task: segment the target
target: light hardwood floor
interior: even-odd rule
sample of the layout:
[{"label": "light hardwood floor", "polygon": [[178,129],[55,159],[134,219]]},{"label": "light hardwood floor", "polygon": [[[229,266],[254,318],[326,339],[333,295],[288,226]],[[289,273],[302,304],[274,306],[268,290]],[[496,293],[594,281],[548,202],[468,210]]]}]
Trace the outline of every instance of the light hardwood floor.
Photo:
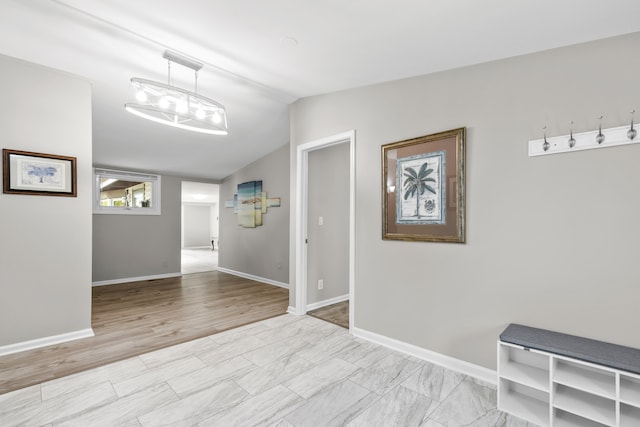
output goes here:
[{"label": "light hardwood floor", "polygon": [[324,307],[308,312],[308,315],[327,321],[348,329],[349,327],[349,301],[344,301]]},{"label": "light hardwood floor", "polygon": [[288,290],[219,272],[211,272],[190,274],[175,278],[98,287],[93,288],[92,323],[95,337],[75,341],[0,357],[0,394],[111,363],[152,351],[206,336],[285,313],[288,305]]}]

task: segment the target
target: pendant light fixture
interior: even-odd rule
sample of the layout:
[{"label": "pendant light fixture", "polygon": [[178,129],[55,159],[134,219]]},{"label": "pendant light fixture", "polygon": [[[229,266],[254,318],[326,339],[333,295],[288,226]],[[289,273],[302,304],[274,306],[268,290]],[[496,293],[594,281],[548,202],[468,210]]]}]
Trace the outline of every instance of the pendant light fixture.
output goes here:
[{"label": "pendant light fixture", "polygon": [[[131,113],[150,120],[179,128],[202,133],[218,135],[228,135],[226,111],[223,105],[213,100],[198,94],[197,80],[198,72],[204,65],[181,55],[166,50],[162,57],[168,60],[168,78],[167,84],[152,81],[135,77],[131,79],[135,101],[126,103],[124,108]],[[176,63],[194,70],[195,78],[195,88],[193,92],[171,85],[171,63]]]}]

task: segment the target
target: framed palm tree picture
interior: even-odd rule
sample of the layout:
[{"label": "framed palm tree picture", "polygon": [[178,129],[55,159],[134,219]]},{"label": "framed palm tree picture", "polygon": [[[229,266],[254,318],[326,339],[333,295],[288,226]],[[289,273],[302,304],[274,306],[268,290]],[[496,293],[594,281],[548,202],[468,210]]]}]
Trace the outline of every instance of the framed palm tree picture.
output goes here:
[{"label": "framed palm tree picture", "polygon": [[383,240],[395,240],[445,242],[465,243],[465,148],[466,128],[459,128],[443,132],[388,144],[382,146],[382,192]]}]

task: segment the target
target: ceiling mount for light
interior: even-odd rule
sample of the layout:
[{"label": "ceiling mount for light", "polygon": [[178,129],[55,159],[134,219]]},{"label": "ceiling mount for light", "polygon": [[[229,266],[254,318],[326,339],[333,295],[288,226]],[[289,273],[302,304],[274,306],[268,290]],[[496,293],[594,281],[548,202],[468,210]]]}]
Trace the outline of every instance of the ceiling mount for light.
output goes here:
[{"label": "ceiling mount for light", "polygon": [[[226,111],[222,104],[198,94],[197,82],[198,72],[202,67],[202,63],[197,62],[173,52],[165,51],[162,57],[168,60],[168,75],[167,84],[152,81],[135,77],[130,79],[134,91],[135,101],[125,104],[125,109],[135,115],[157,122],[184,129],[208,134],[223,135],[228,135]],[[172,62],[194,70],[195,78],[195,88],[193,92],[171,85],[171,66]]]}]

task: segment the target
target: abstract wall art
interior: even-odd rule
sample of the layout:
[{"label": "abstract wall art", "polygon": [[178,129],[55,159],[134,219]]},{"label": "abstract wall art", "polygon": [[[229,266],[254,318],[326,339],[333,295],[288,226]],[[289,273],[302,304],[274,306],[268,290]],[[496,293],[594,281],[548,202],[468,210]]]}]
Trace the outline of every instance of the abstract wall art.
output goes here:
[{"label": "abstract wall art", "polygon": [[263,185],[261,180],[238,184],[237,194],[234,195],[234,201],[225,201],[225,207],[229,208],[233,207],[234,211],[237,215],[237,221],[239,225],[245,228],[253,228],[263,225],[263,215],[267,213],[268,207],[280,207],[280,198],[268,198],[267,193],[263,191]]}]

